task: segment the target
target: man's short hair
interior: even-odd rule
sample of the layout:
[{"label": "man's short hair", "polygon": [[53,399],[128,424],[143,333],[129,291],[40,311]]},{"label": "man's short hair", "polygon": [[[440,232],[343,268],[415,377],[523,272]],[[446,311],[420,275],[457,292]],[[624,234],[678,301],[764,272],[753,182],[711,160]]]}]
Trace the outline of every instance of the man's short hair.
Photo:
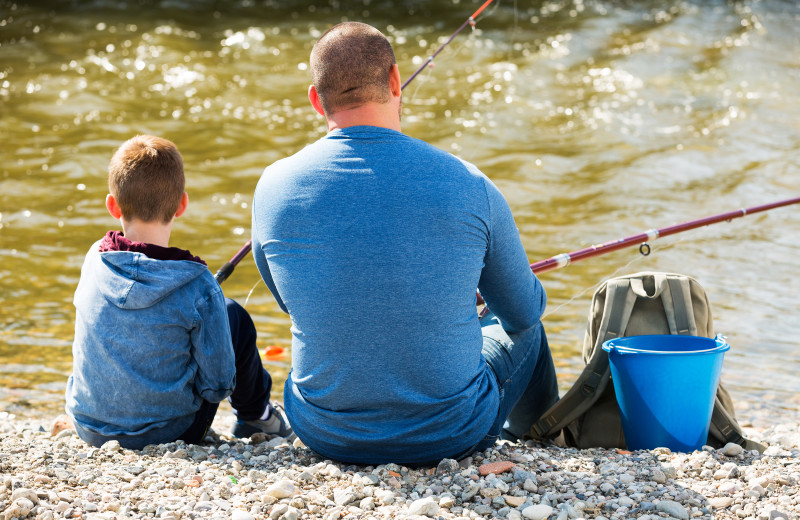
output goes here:
[{"label": "man's short hair", "polygon": [[389,83],[390,71],[396,60],[390,43],[380,31],[369,25],[357,22],[346,22],[334,26],[321,36],[312,49],[310,63],[313,84],[317,91],[325,114],[329,115],[342,110],[354,108],[369,102],[384,103],[388,102],[391,95]]},{"label": "man's short hair", "polygon": [[137,219],[146,222],[160,221],[164,223],[170,222],[176,213],[181,201],[185,186],[185,181],[182,156],[175,145],[169,140],[150,135],[139,135],[128,140],[119,147],[110,161],[108,182],[110,192],[115,198],[123,216],[127,220]]}]

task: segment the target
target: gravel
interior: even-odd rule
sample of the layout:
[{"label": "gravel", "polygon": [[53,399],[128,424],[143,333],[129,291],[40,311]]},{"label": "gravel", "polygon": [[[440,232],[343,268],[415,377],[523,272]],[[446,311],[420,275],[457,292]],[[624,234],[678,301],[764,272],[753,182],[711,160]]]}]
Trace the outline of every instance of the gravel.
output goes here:
[{"label": "gravel", "polygon": [[[496,518],[542,520],[596,519],[601,520],[711,518],[757,520],[795,519],[800,512],[800,424],[784,423],[747,435],[769,446],[764,454],[730,445],[718,450],[708,447],[692,453],[674,453],[665,448],[637,451],[595,449],[581,450],[531,443],[501,443],[462,461],[444,460],[432,468],[409,468],[399,465],[351,466],[320,458],[300,442],[263,436],[242,440],[214,433],[201,445],[187,445],[180,441],[131,452],[112,441],[99,448],[88,446],[69,429],[51,436],[51,423],[0,413],[0,520],[23,519],[49,520],[64,519],[108,520],[129,518],[266,520],[392,518],[429,519]],[[213,428],[218,432],[229,431],[230,424],[218,418]]]}]

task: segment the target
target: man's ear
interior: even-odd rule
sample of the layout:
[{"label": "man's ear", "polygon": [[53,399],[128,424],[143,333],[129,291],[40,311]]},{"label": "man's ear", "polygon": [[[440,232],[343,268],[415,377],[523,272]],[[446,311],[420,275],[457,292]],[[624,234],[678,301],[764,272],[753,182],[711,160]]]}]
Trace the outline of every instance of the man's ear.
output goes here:
[{"label": "man's ear", "polygon": [[399,70],[399,66],[397,64],[393,64],[390,71],[389,80],[390,88],[393,96],[397,97],[401,96],[402,88],[402,83]]},{"label": "man's ear", "polygon": [[117,220],[121,219],[122,214],[120,209],[115,198],[112,194],[108,194],[106,198],[106,207],[111,216]]},{"label": "man's ear", "polygon": [[176,218],[182,216],[182,215],[186,210],[188,206],[188,195],[185,191],[181,198],[181,200],[175,215]]},{"label": "man's ear", "polygon": [[309,100],[312,106],[320,115],[325,116],[324,110],[320,99],[317,90],[313,84],[309,86],[308,95]]}]

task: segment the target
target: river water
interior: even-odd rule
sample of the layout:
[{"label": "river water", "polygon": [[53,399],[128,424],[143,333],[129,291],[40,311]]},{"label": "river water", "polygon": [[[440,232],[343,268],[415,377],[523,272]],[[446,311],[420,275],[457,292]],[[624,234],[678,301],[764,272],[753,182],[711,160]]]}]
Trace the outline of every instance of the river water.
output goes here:
[{"label": "river water", "polygon": [[[363,20],[381,29],[393,42],[403,77],[407,77],[481,4],[468,0],[269,1],[106,1],[0,2],[0,408],[20,414],[55,413],[62,408],[65,379],[70,374],[74,311],[71,301],[85,252],[106,230],[118,227],[104,208],[108,159],[119,144],[136,133],[153,133],[174,140],[185,158],[190,207],[173,232],[172,244],[190,249],[215,269],[236,253],[249,236],[251,196],[262,168],[324,135],[323,122],[306,101],[308,53],[318,35],[340,20]],[[476,27],[466,29],[404,92],[403,131],[474,162],[497,183],[512,207],[531,261],[671,224],[800,195],[800,7],[790,0],[688,1],[561,0],[524,2],[497,0],[479,17]],[[581,345],[593,289],[607,277],[645,270],[675,271],[696,277],[710,294],[716,328],[732,344],[722,375],[743,417],[762,422],[800,411],[800,282],[797,274],[800,234],[800,206],[791,206],[654,241],[651,256],[640,256],[634,247],[540,275],[550,297],[546,325],[564,391],[582,368]],[[276,399],[289,364],[289,320],[277,307],[248,256],[223,286],[227,295],[246,302],[259,330],[260,346],[286,349],[264,361],[277,380]]]}]

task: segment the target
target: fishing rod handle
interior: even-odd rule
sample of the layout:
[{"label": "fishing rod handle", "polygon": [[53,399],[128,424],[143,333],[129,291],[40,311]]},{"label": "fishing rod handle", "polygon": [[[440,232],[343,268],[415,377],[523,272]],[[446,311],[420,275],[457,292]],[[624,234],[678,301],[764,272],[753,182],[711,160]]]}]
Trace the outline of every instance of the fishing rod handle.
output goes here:
[{"label": "fishing rod handle", "polygon": [[214,275],[215,280],[221,285],[232,273],[236,265],[229,261],[224,264]]}]

